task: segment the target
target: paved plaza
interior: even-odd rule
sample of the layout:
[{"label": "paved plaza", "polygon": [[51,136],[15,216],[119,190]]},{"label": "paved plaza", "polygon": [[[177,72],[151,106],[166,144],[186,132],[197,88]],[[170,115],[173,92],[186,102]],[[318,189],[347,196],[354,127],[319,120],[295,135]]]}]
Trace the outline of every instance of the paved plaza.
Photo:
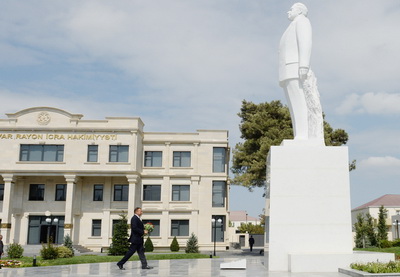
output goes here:
[{"label": "paved plaza", "polygon": [[[190,276],[191,277],[202,277],[209,276],[216,277],[220,276],[233,277],[254,277],[258,276],[279,277],[344,277],[349,276],[339,273],[289,273],[267,272],[263,264],[263,256],[245,256],[247,257],[208,259],[186,260],[169,260],[149,261],[149,265],[155,268],[148,270],[141,269],[140,261],[130,261],[125,264],[126,270],[119,270],[115,263],[105,263],[87,264],[26,268],[18,268],[12,269],[4,268],[0,270],[0,276],[50,276],[54,277],[61,276],[144,276],[165,277],[169,276],[182,277]],[[247,269],[243,270],[220,270],[220,263],[234,261],[243,258],[247,259]]]}]

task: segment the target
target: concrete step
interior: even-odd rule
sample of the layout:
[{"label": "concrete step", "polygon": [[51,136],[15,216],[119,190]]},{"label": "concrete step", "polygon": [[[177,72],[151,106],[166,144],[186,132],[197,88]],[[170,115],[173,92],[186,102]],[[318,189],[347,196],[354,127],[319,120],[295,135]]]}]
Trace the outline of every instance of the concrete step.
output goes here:
[{"label": "concrete step", "polygon": [[80,253],[84,253],[93,252],[93,251],[83,246],[79,245],[74,245],[72,246],[74,250],[74,251]]}]

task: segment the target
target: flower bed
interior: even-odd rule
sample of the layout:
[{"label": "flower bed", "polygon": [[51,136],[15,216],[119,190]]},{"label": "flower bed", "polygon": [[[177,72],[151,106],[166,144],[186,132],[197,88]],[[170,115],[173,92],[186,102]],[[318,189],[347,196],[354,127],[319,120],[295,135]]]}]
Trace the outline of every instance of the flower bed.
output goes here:
[{"label": "flower bed", "polygon": [[13,260],[0,260],[0,263],[1,267],[12,267],[10,268],[18,267],[22,265],[22,262],[21,261]]}]

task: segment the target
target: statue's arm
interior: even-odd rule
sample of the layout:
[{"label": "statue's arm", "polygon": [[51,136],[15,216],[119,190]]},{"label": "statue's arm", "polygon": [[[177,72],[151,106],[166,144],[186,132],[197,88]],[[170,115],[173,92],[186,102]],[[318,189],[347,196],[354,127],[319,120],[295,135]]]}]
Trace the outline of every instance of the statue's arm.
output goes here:
[{"label": "statue's arm", "polygon": [[310,66],[310,61],[312,46],[312,30],[310,22],[307,17],[303,17],[298,20],[296,28],[299,56],[299,67],[305,69],[307,72]]}]

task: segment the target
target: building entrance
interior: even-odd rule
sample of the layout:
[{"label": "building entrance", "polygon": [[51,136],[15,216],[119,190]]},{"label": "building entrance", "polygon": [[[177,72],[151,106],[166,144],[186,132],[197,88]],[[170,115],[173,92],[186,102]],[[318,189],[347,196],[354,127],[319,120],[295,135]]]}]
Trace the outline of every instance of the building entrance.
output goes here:
[{"label": "building entrance", "polygon": [[47,243],[49,238],[53,243],[58,244],[62,244],[64,235],[64,216],[52,216],[48,217],[44,216],[29,216],[28,239],[28,244],[34,244]]}]

